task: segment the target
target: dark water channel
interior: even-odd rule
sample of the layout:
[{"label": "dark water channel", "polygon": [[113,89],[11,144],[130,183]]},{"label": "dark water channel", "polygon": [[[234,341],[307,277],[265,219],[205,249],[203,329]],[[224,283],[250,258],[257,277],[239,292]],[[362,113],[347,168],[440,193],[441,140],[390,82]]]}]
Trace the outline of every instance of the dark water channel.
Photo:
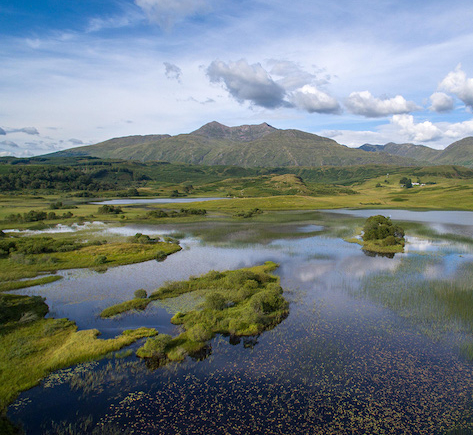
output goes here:
[{"label": "dark water channel", "polygon": [[[187,236],[182,240],[183,250],[160,263],[154,261],[114,268],[102,273],[86,270],[63,271],[64,280],[22,292],[46,296],[53,317],[67,317],[77,323],[80,329],[98,328],[104,338],[112,337],[125,329],[142,326],[156,327],[160,332],[175,334],[177,330],[168,322],[175,309],[187,301],[153,305],[144,312],[125,315],[116,319],[102,320],[97,316],[104,307],[131,298],[137,288],[153,290],[166,281],[183,279],[209,271],[245,267],[272,260],[281,264],[277,272],[290,304],[290,316],[274,329],[254,338],[232,341],[221,335],[212,340],[210,356],[200,361],[192,359],[155,369],[133,355],[84,364],[52,374],[37,387],[23,393],[9,409],[9,418],[22,424],[27,434],[60,433],[207,434],[317,434],[386,433],[439,434],[458,429],[470,433],[473,411],[473,365],[463,350],[473,342],[472,328],[468,318],[452,309],[443,311],[442,302],[431,289],[440,281],[459,285],[469,278],[473,260],[473,244],[408,237],[407,253],[390,258],[365,256],[359,245],[348,243],[336,236],[337,222],[340,227],[350,226],[350,218],[336,214],[321,214],[316,221],[272,224],[272,230],[280,235],[269,240],[240,243],[237,235],[250,231],[251,223],[232,228],[216,242],[205,242],[198,224],[186,229]],[[131,226],[112,229],[127,234],[163,234],[176,228]],[[457,223],[453,211],[429,224],[447,227],[452,222],[459,226],[462,234],[472,231],[473,220]]]}]

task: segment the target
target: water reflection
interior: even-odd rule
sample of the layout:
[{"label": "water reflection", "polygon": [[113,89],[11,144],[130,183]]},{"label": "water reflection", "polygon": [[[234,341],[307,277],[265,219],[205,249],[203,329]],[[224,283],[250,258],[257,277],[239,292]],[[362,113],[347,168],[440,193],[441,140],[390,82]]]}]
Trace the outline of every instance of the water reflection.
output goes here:
[{"label": "water reflection", "polygon": [[[74,425],[90,414],[96,427],[126,427],[138,434],[159,433],[167,434],[234,433],[256,434],[359,433],[440,433],[448,429],[471,427],[472,407],[470,403],[473,367],[458,354],[455,340],[433,339],[421,333],[414,317],[427,314],[436,319],[426,302],[433,280],[441,278],[455,281],[473,261],[471,247],[408,238],[407,253],[390,258],[366,256],[359,246],[334,237],[299,234],[298,238],[277,238],[263,245],[255,238],[253,243],[245,245],[228,243],[229,234],[225,234],[226,245],[204,243],[194,237],[200,230],[198,226],[184,238],[185,249],[160,263],[155,261],[109,269],[104,275],[82,269],[64,272],[64,280],[27,291],[46,296],[55,317],[69,317],[83,328],[97,327],[106,338],[128,327],[155,326],[161,333],[178,333],[169,322],[173,308],[153,304],[141,314],[134,313],[104,321],[96,316],[106,306],[131,298],[138,287],[152,290],[168,280],[180,280],[209,271],[244,267],[270,260],[280,263],[278,273],[290,304],[290,316],[274,329],[256,337],[215,337],[203,354],[179,364],[162,366],[160,361],[141,361],[132,356],[119,361],[101,361],[64,379],[53,386],[35,388],[22,394],[19,402],[9,410],[9,417],[24,423],[28,433],[40,433],[51,429],[51,421],[64,420]],[[148,228],[132,226],[125,231],[152,234]],[[416,285],[425,283],[424,293],[415,293]],[[176,230],[171,226],[159,226],[155,231]],[[246,231],[243,224],[234,231]]]}]

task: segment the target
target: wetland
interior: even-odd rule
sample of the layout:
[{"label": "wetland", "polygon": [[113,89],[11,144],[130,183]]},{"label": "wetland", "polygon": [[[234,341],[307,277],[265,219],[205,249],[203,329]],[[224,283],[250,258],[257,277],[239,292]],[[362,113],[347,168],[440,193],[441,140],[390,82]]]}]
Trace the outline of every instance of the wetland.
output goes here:
[{"label": "wetland", "polygon": [[[379,210],[333,212],[295,211],[261,213],[249,219],[204,217],[197,221],[169,221],[142,224],[138,223],[88,224],[86,239],[129,238],[141,234],[153,239],[168,237],[178,238],[181,249],[160,262],[154,259],[97,270],[91,267],[60,269],[56,273],[63,279],[9,293],[43,297],[49,309],[46,320],[67,319],[76,325],[78,332],[98,330],[103,341],[113,340],[127,330],[143,331],[142,336],[151,335],[150,327],[159,331],[146,350],[146,338],[136,338],[120,350],[112,348],[106,357],[52,371],[39,385],[21,393],[7,410],[8,419],[28,434],[100,434],[119,433],[206,434],[210,433],[283,434],[407,433],[420,434],[469,433],[473,428],[473,212],[418,212]],[[143,288],[149,295],[176,282],[192,282],[210,274],[264,265],[268,261],[280,266],[271,271],[289,310],[269,327],[238,334],[216,328],[210,331],[183,325],[183,312],[191,318],[207,303],[205,291],[183,292],[172,298],[147,297],[146,309],[125,311],[109,318],[100,316],[105,309],[134,299],[135,292]],[[392,258],[366,255],[358,244],[345,242],[362,227],[366,217],[378,214],[389,216],[406,231],[404,252],[396,253]],[[155,340],[162,335],[175,338],[190,331],[202,345],[199,352],[181,353],[177,359],[164,365],[157,359],[137,357],[147,350],[164,348]]]}]

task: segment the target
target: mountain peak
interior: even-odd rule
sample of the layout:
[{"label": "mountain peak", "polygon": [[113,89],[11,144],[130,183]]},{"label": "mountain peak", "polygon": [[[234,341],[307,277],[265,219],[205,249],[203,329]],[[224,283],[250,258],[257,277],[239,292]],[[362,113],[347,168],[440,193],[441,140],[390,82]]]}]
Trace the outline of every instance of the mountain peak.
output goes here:
[{"label": "mountain peak", "polygon": [[190,135],[196,135],[203,136],[209,139],[215,139],[220,140],[224,139],[239,142],[249,142],[260,138],[278,130],[266,123],[264,123],[257,125],[244,125],[236,127],[228,127],[216,121],[213,121],[206,124],[197,130],[193,131]]}]

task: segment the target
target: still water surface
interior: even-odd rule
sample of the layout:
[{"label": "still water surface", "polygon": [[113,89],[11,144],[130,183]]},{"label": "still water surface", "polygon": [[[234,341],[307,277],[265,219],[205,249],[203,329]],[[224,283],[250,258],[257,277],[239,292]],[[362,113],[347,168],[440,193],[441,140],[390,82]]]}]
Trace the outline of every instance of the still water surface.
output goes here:
[{"label": "still water surface", "polygon": [[[274,329],[254,338],[235,342],[219,335],[211,341],[212,354],[202,362],[188,358],[184,363],[153,369],[134,356],[81,365],[52,374],[38,387],[23,393],[7,414],[13,421],[22,423],[27,433],[74,433],[245,434],[444,433],[454,428],[470,428],[473,412],[473,365],[460,350],[470,342],[471,328],[464,318],[451,311],[444,312],[437,299],[426,300],[422,307],[414,290],[441,280],[460,282],[473,263],[473,245],[410,237],[406,253],[390,258],[366,256],[357,244],[350,244],[322,229],[340,218],[340,214],[321,214],[319,220],[281,225],[280,235],[269,242],[238,243],[238,236],[229,235],[219,242],[205,243],[189,229],[181,242],[184,249],[160,263],[153,261],[114,268],[102,273],[86,270],[62,271],[64,279],[49,285],[26,289],[23,293],[44,295],[51,310],[50,316],[73,319],[81,329],[98,328],[104,338],[112,337],[126,329],[145,325],[155,327],[161,332],[175,334],[178,330],[168,322],[176,307],[157,302],[143,313],[134,313],[103,321],[97,316],[103,308],[131,298],[138,287],[151,291],[169,280],[180,280],[209,271],[240,268],[271,260],[281,264],[277,272],[290,304],[290,316]],[[127,226],[100,230],[127,233],[163,234],[182,229],[171,226],[145,227]],[[428,222],[447,227],[452,221],[470,231],[473,220],[464,221],[452,211]],[[347,226],[344,215],[339,225]],[[408,213],[398,219],[409,220]]]}]

